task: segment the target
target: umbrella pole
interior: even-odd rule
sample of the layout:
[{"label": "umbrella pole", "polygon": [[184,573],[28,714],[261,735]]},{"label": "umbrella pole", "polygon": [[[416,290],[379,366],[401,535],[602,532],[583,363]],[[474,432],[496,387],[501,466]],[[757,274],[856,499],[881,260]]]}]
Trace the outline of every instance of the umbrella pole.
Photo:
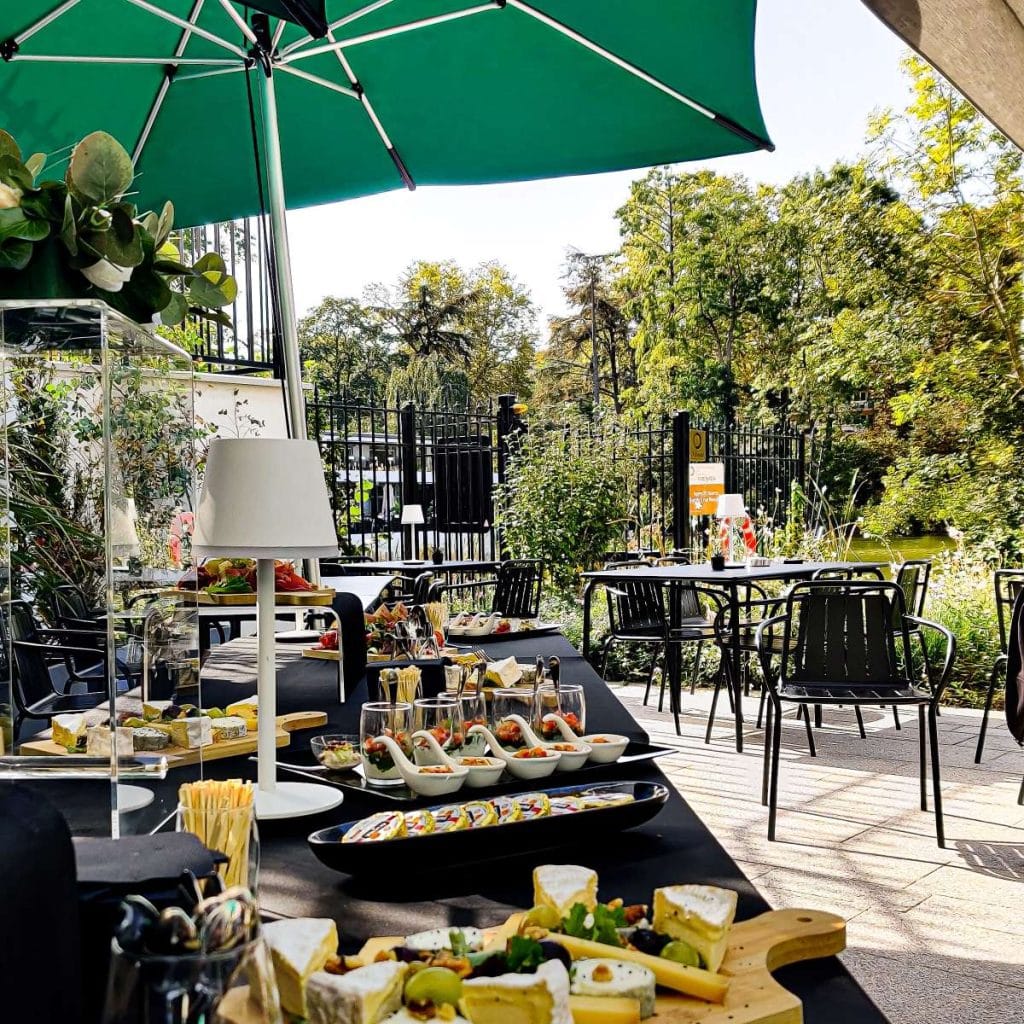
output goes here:
[{"label": "umbrella pole", "polygon": [[[263,117],[263,147],[265,156],[269,214],[274,255],[273,266],[279,299],[282,354],[284,370],[289,434],[294,439],[306,440],[307,436],[301,365],[289,243],[286,219],[286,203],[275,87],[272,70],[266,68],[256,75],[260,81]],[[321,579],[318,559],[305,559],[303,568],[307,580],[315,586],[319,586]]]},{"label": "umbrella pole", "polygon": [[274,269],[280,306],[282,355],[287,399],[288,426],[291,438],[304,440],[307,436],[295,302],[291,266],[291,259],[286,220],[286,204],[275,88],[272,70],[262,70],[257,76],[260,81],[263,116],[263,146],[265,157],[268,204],[274,253]]}]

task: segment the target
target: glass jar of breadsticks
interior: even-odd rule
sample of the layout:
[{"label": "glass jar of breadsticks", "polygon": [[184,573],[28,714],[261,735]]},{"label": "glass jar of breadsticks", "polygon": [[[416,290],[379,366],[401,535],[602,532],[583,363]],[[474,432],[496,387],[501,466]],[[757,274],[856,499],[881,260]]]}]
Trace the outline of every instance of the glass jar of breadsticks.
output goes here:
[{"label": "glass jar of breadsticks", "polygon": [[197,836],[207,848],[220,852],[228,860],[218,868],[226,887],[240,885],[255,893],[257,889],[260,858],[260,847],[254,803],[254,788],[252,783],[239,780],[202,780],[179,786],[179,803],[176,816],[176,830],[189,832]]},{"label": "glass jar of breadsticks", "polygon": [[439,648],[444,647],[447,641],[447,633],[450,615],[447,603],[434,601],[424,605],[424,611],[432,629]]},{"label": "glass jar of breadsticks", "polygon": [[422,695],[422,675],[419,666],[404,666],[400,667],[389,667],[380,669],[378,678],[381,700],[388,702],[399,702],[411,704]]}]

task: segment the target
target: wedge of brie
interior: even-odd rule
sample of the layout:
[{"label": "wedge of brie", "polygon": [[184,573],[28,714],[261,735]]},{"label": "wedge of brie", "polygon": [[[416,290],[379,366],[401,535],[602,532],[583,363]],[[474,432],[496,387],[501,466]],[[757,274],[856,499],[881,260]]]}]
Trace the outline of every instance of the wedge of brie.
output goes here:
[{"label": "wedge of brie", "polygon": [[712,972],[718,972],[726,953],[729,930],[735,917],[737,898],[735,891],[704,885],[677,885],[654,890],[653,929],[672,938],[686,942],[700,953],[705,967]]},{"label": "wedge of brie", "polygon": [[85,742],[86,732],[86,718],[84,714],[59,714],[51,720],[53,742],[72,752],[79,748]]},{"label": "wedge of brie", "polygon": [[335,923],[332,919],[291,919],[272,922],[264,926],[263,933],[271,953],[281,1004],[285,1010],[300,1017],[307,1017],[306,985],[314,973],[322,970],[329,958],[337,953],[338,935]]},{"label": "wedge of brie", "polygon": [[176,746],[189,749],[205,746],[213,742],[212,721],[207,715],[192,718],[177,719],[170,723],[171,742]]},{"label": "wedge of brie", "polygon": [[389,960],[373,963],[342,975],[318,972],[310,976],[306,989],[306,998],[309,1024],[377,1024],[401,1007],[404,976],[409,968],[407,964]]},{"label": "wedge of brie", "polygon": [[534,906],[551,906],[563,917],[567,916],[576,903],[583,903],[590,912],[596,907],[598,877],[596,872],[591,869],[577,865],[543,865],[535,868],[533,872],[534,894]]},{"label": "wedge of brie", "polygon": [[[98,725],[88,729],[86,751],[89,756],[106,757],[111,757],[111,729],[105,725]],[[133,730],[126,727],[117,727],[115,731],[116,737],[116,757],[131,757],[134,753]]]},{"label": "wedge of brie", "polygon": [[468,1017],[476,1024],[573,1024],[569,1003],[569,975],[562,963],[556,959],[542,964],[534,974],[507,974],[491,978],[472,978],[463,982],[463,1003]]},{"label": "wedge of brie", "polygon": [[515,686],[522,678],[522,671],[514,655],[504,659],[488,664],[485,673],[485,682],[499,688],[506,688]]}]

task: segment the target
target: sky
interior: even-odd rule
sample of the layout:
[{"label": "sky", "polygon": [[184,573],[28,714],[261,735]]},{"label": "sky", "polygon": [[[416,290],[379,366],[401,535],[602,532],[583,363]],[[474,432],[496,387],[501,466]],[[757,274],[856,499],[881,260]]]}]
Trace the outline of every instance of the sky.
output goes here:
[{"label": "sky", "polygon": [[[614,252],[620,239],[614,213],[628,197],[629,182],[643,175],[642,170],[506,185],[419,188],[415,192],[399,191],[291,213],[288,218],[298,310],[303,313],[327,296],[360,296],[367,285],[379,281],[393,283],[413,261],[453,259],[466,267],[492,258],[504,264],[529,290],[542,322],[565,311],[560,280],[566,252],[572,248],[589,253]],[[760,0],[757,29],[757,75],[764,118],[777,150],[678,165],[684,171],[710,167],[721,173],[742,173],[752,180],[776,183],[857,154],[862,148],[867,120],[874,109],[905,105],[908,89],[899,69],[904,45],[857,0]]]}]

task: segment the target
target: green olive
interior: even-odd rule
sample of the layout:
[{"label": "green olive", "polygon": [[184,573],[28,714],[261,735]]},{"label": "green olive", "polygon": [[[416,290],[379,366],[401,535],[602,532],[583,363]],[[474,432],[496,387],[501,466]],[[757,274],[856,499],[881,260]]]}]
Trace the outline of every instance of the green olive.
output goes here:
[{"label": "green olive", "polygon": [[405,986],[404,996],[407,1003],[431,1002],[436,1005],[447,1004],[456,1005],[462,995],[462,981],[453,971],[442,967],[427,967],[413,975]]},{"label": "green olive", "polygon": [[538,905],[531,908],[527,913],[525,920],[526,925],[552,930],[558,928],[561,923],[561,917],[556,909],[548,905]]},{"label": "green olive", "polygon": [[686,966],[699,967],[701,963],[700,955],[690,944],[680,940],[672,940],[661,950],[660,957]]}]

